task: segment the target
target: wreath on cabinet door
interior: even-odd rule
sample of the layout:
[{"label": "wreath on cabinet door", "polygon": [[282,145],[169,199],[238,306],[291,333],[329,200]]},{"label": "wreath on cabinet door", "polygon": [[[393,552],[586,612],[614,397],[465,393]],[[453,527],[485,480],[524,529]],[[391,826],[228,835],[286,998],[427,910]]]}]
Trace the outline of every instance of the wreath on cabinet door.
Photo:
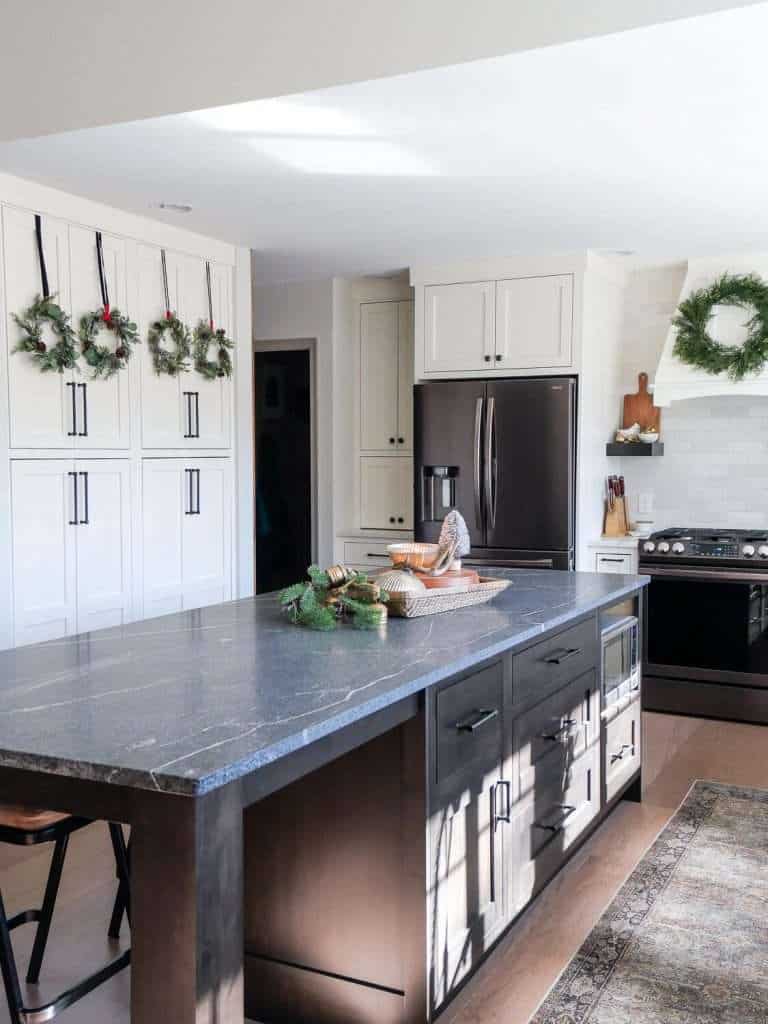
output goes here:
[{"label": "wreath on cabinet door", "polygon": [[[101,232],[96,232],[97,261],[102,302],[102,308],[85,314],[81,317],[79,327],[79,336],[83,357],[92,370],[94,377],[108,379],[126,366],[132,350],[132,345],[140,340],[135,323],[117,309],[110,306],[107,282],[104,267]],[[113,349],[106,345],[97,344],[96,339],[102,329],[110,331],[116,336],[117,346]]]},{"label": "wreath on cabinet door", "polygon": [[[77,363],[76,338],[68,316],[55,300],[56,296],[50,294],[44,254],[42,235],[42,221],[40,215],[35,215],[35,225],[38,259],[41,281],[41,292],[30,306],[19,314],[13,314],[13,319],[22,333],[12,352],[24,352],[32,355],[41,372],[56,371],[62,374],[65,369],[73,369]],[[50,346],[43,341],[43,329],[47,323],[57,340],[54,345]]]},{"label": "wreath on cabinet door", "polygon": [[[166,252],[161,250],[161,265],[166,308],[165,316],[151,323],[149,329],[147,343],[152,356],[155,372],[159,375],[168,375],[174,377],[188,369],[188,362],[191,352],[191,342],[189,329],[170,308],[170,302],[167,273]],[[167,335],[174,346],[171,350],[163,346]]]},{"label": "wreath on cabinet door", "polygon": [[[232,376],[232,363],[230,352],[234,345],[222,328],[215,328],[213,312],[210,263],[206,262],[205,269],[209,311],[209,321],[200,320],[194,332],[193,341],[195,370],[209,381]],[[208,353],[212,343],[215,347],[217,355],[216,360],[209,360]]]},{"label": "wreath on cabinet door", "polygon": [[[711,374],[727,373],[732,380],[740,381],[748,374],[761,371],[768,360],[768,284],[755,274],[741,275],[724,274],[709,287],[694,291],[681,303],[672,323],[678,332],[673,352],[681,361],[700,368]],[[742,308],[751,314],[745,325],[748,332],[745,342],[740,346],[725,345],[713,339],[707,330],[715,305],[724,305]]]}]

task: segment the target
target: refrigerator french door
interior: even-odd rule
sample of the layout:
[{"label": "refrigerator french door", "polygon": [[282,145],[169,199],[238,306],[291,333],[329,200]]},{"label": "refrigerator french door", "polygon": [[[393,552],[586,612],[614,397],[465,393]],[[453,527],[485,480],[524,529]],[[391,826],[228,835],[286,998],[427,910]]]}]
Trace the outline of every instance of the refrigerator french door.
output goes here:
[{"label": "refrigerator french door", "polygon": [[468,523],[472,548],[466,564],[573,569],[575,520],[575,437],[576,379],[554,377],[541,379],[480,380],[432,382],[415,387],[415,532],[417,540],[437,541],[444,515],[456,508]]}]

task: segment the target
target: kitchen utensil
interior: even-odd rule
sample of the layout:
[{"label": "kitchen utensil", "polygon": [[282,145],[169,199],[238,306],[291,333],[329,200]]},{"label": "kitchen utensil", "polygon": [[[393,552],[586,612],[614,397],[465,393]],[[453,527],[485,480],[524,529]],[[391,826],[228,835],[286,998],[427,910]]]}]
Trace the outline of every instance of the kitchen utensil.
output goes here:
[{"label": "kitchen utensil", "polygon": [[661,421],[661,410],[653,404],[652,396],[648,391],[648,374],[642,371],[638,376],[638,392],[634,394],[628,394],[624,396],[622,428],[628,428],[638,422],[643,429],[653,424],[659,430]]}]

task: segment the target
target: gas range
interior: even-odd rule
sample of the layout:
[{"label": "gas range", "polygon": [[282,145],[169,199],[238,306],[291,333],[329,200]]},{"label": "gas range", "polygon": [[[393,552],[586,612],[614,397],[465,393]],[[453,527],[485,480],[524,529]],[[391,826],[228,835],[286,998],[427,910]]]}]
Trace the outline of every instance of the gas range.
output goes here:
[{"label": "gas range", "polygon": [[649,538],[639,541],[639,561],[641,565],[658,565],[666,563],[687,563],[715,568],[722,567],[768,570],[768,530],[736,530],[671,528],[653,533]]}]

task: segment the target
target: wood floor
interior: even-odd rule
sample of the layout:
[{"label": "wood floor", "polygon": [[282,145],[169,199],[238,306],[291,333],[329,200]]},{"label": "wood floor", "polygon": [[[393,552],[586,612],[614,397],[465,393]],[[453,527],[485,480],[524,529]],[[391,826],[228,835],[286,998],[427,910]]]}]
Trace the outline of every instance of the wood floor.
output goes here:
[{"label": "wood floor", "polygon": [[[551,885],[512,936],[502,942],[494,954],[441,1018],[442,1024],[525,1024],[629,873],[682,800],[693,780],[700,778],[768,788],[768,728],[652,715],[645,715],[646,789],[642,805],[623,803]],[[115,887],[114,872],[105,825],[95,825],[73,836],[39,991],[29,997],[42,1001],[115,954],[118,947],[106,940],[106,932]],[[10,912],[39,903],[51,849],[27,850],[0,846],[0,884]],[[129,1024],[129,978],[127,970],[60,1017],[64,1024]],[[16,930],[14,940],[22,970],[31,944],[31,928]],[[0,998],[0,1024],[9,1024],[4,1000]]]}]

